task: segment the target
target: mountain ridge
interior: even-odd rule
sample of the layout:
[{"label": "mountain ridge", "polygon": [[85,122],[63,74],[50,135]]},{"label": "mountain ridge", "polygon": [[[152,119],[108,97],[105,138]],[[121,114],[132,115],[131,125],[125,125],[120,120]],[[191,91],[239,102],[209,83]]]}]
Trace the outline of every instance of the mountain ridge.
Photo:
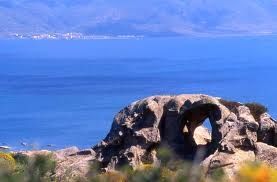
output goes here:
[{"label": "mountain ridge", "polygon": [[275,34],[277,31],[277,14],[274,9],[277,8],[277,0],[271,0],[267,1],[261,0],[246,0],[240,1],[236,0],[231,2],[226,0],[221,1],[217,0],[205,1],[207,0],[187,0],[189,1],[177,0],[170,1],[166,0],[158,1],[156,0],[142,1],[137,0],[130,2],[122,0],[117,1],[113,0],[106,1],[96,0],[79,0],[74,2],[66,0],[57,1],[49,0],[0,0],[0,35],[6,36],[12,33],[27,34],[58,33],[66,33],[70,32],[81,33],[85,35],[90,35],[94,34],[101,35],[133,35],[156,36],[177,36],[192,35],[196,36],[223,35],[262,35]]}]

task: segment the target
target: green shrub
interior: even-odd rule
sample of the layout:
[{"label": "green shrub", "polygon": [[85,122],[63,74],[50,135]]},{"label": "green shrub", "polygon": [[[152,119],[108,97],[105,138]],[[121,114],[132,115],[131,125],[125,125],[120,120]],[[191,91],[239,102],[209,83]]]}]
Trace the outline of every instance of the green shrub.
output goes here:
[{"label": "green shrub", "polygon": [[11,157],[15,160],[15,165],[14,169],[9,171],[5,171],[1,170],[0,173],[0,181],[3,182],[49,182],[54,180],[52,177],[55,171],[56,162],[52,159],[51,155],[37,155],[31,158],[25,155],[21,154],[16,154]]},{"label": "green shrub", "polygon": [[237,108],[243,104],[241,104],[239,103],[234,101],[230,101],[222,99],[219,99],[219,102],[227,108],[232,112],[236,114],[237,115],[238,115],[238,111]]},{"label": "green shrub", "polygon": [[268,111],[267,107],[266,107],[263,105],[258,103],[252,102],[254,103],[246,103],[245,106],[247,106],[249,108],[251,113],[256,121],[260,121],[260,116]]},{"label": "green shrub", "polygon": [[160,181],[161,174],[161,170],[162,169],[158,168],[152,167],[154,168],[150,168],[143,170],[139,170],[133,171],[135,172],[131,174],[133,175],[130,175],[128,179],[132,182],[142,182],[140,181],[149,182],[153,182],[157,181],[156,182]]},{"label": "green shrub", "polygon": [[23,154],[19,153],[18,154],[14,154],[13,157],[15,160],[18,166],[19,164],[22,165],[27,166],[29,162],[29,157]]},{"label": "green shrub", "polygon": [[210,177],[211,181],[222,182],[226,181],[226,176],[224,170],[221,168],[217,168],[219,169],[215,169],[211,172],[210,173]]},{"label": "green shrub", "polygon": [[163,166],[167,166],[167,165],[170,161],[171,160],[172,160],[173,153],[168,147],[162,146],[164,147],[160,147],[157,151],[157,158],[161,161],[161,165]]},{"label": "green shrub", "polygon": [[[257,122],[258,121],[260,120],[260,116],[268,111],[268,110],[264,105],[257,103],[253,102],[251,103],[245,103],[244,105],[248,107],[249,108],[251,113]],[[237,102],[220,99],[219,102],[226,107],[232,112],[238,115],[238,110],[236,109],[240,106],[242,106],[243,105]]]},{"label": "green shrub", "polygon": [[51,181],[51,175],[55,173],[56,162],[53,160],[52,159],[51,155],[38,155],[31,159],[29,164],[28,167],[29,174],[31,181],[35,182],[38,181]]}]

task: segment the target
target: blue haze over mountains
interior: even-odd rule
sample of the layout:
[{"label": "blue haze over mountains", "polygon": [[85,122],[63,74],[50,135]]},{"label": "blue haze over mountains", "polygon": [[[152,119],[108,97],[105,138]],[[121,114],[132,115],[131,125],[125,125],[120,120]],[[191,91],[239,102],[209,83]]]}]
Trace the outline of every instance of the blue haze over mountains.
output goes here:
[{"label": "blue haze over mountains", "polygon": [[277,33],[277,0],[130,0],[46,0],[0,0],[0,35],[4,36],[10,33],[56,33],[77,32],[85,34],[116,35],[134,35],[157,36],[194,35],[240,35],[273,34]]}]

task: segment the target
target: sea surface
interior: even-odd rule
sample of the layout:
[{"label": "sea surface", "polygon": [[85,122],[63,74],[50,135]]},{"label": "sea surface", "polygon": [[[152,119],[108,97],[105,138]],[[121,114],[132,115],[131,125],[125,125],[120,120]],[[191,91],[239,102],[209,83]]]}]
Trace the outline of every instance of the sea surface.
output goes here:
[{"label": "sea surface", "polygon": [[[263,37],[197,38],[147,38],[135,40],[108,40],[68,41],[0,40],[0,145],[9,145],[15,150],[30,148],[56,149],[75,145],[81,148],[87,148],[97,143],[105,137],[110,128],[115,114],[121,109],[132,102],[150,95],[167,94],[196,93],[209,94],[243,102],[260,102],[267,106],[273,117],[277,117],[277,37],[271,36]],[[28,147],[23,146],[22,142]]]}]

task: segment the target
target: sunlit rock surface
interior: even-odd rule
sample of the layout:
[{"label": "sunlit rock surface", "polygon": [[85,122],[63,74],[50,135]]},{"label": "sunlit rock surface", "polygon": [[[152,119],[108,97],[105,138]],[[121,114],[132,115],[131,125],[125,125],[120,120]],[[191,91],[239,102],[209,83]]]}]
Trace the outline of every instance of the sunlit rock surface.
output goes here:
[{"label": "sunlit rock surface", "polygon": [[[269,114],[265,113],[259,116],[260,120],[255,120],[255,118],[247,106],[238,102],[230,102],[216,97],[200,95],[155,96],[149,97],[135,102],[121,110],[115,117],[111,129],[106,138],[93,148],[96,153],[96,160],[100,163],[103,170],[112,170],[124,165],[129,165],[135,169],[141,165],[150,163],[157,164],[159,160],[156,155],[159,146],[165,145],[171,148],[181,159],[194,160],[197,154],[201,151],[201,163],[207,174],[218,168],[224,169],[228,176],[232,176],[245,161],[251,161],[260,160],[266,162],[271,165],[276,165],[276,122]],[[205,120],[209,120],[211,126],[210,131],[201,126]]]}]

